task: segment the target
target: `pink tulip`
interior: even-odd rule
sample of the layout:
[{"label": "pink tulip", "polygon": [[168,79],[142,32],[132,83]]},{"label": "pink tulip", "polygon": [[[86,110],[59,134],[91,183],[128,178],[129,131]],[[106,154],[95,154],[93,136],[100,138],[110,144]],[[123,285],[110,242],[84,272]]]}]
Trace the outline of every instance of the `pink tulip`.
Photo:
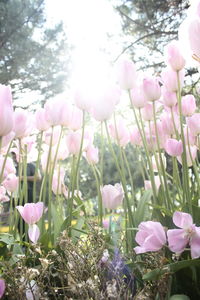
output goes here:
[{"label": "pink tulip", "polygon": [[8,134],[12,131],[13,127],[13,115],[12,96],[10,86],[0,85],[0,136],[4,136]]},{"label": "pink tulip", "polygon": [[196,109],[196,100],[194,96],[192,95],[187,95],[183,97],[182,96],[181,104],[182,108],[182,112],[183,116],[189,116],[193,115]]},{"label": "pink tulip", "polygon": [[[8,175],[8,174],[12,173],[16,173],[16,171],[13,161],[10,157],[7,157],[5,165],[3,172],[3,179],[5,179]],[[5,158],[2,156],[0,156],[0,174],[1,174],[4,163]]]},{"label": "pink tulip", "polygon": [[195,136],[199,134],[200,134],[200,113],[197,113],[193,114],[190,118],[189,116],[186,120],[186,122],[190,130],[191,134]]},{"label": "pink tulip", "polygon": [[188,127],[185,127],[184,130],[184,134],[185,142],[187,145],[194,146],[196,144],[197,140],[196,136],[194,136],[191,132]]},{"label": "pink tulip", "polygon": [[62,167],[60,170],[60,173],[58,170],[54,171],[52,183],[52,190],[55,195],[60,195],[62,194],[64,189],[65,189],[64,179],[65,175],[65,171]]},{"label": "pink tulip", "polygon": [[85,156],[89,164],[97,164],[99,160],[98,151],[99,153],[98,148],[96,148],[92,145],[90,145],[87,149]]},{"label": "pink tulip", "polygon": [[139,86],[135,87],[135,88],[131,90],[131,99],[132,105],[136,108],[141,108],[145,107],[145,106],[147,103],[147,98],[144,92],[143,86]]},{"label": "pink tulip", "polygon": [[[47,131],[46,131],[44,136],[44,140],[47,145],[50,145],[52,141],[52,146],[56,145],[58,143],[60,134],[61,132],[61,127],[59,126],[55,126],[53,129],[53,131],[52,130],[52,128],[51,128]],[[53,135],[52,137],[52,132],[53,132]]]},{"label": "pink tulip", "polygon": [[188,34],[190,46],[191,49],[193,54],[200,58],[200,18],[197,18],[190,21],[188,28]]},{"label": "pink tulip", "polygon": [[[148,180],[145,180],[144,182],[144,186],[145,190],[151,190],[152,188],[152,182]],[[154,176],[155,185],[157,190],[158,191],[161,184],[160,177],[158,176]]]},{"label": "pink tulip", "polygon": [[80,151],[81,143],[81,133],[78,131],[75,132],[71,131],[70,133],[69,131],[66,137],[66,142],[69,153],[73,154],[74,155],[78,155],[79,151]]},{"label": "pink tulip", "polygon": [[136,83],[137,75],[136,68],[133,62],[123,59],[124,60],[120,60],[117,65],[117,77],[120,88],[126,90],[132,89],[134,87]]},{"label": "pink tulip", "polygon": [[51,99],[46,102],[44,106],[45,114],[45,120],[52,126],[61,125],[62,116],[65,100],[61,99]]},{"label": "pink tulip", "polygon": [[6,285],[5,286],[5,281],[2,279],[0,279],[0,297],[1,299],[5,291]]},{"label": "pink tulip", "polygon": [[169,91],[164,87],[162,87],[162,101],[164,105],[168,107],[172,107],[176,105],[177,103],[177,96],[175,92],[171,92]]},{"label": "pink tulip", "polygon": [[181,140],[179,141],[175,139],[169,138],[171,139],[167,139],[165,146],[165,149],[167,153],[171,156],[176,157],[181,155],[183,151],[183,145]]},{"label": "pink tulip", "polygon": [[29,226],[28,232],[29,238],[33,243],[37,243],[40,233],[40,231],[38,227],[35,223],[37,223],[40,219],[41,218],[44,211],[44,205],[42,202],[38,202],[36,203],[27,203],[23,206],[16,206],[21,216],[24,220]]},{"label": "pink tulip", "polygon": [[[173,69],[167,68],[161,72],[161,75],[162,81],[166,90],[170,92],[177,92],[178,88],[177,72],[172,70]],[[184,77],[185,73],[184,70],[180,70],[178,74],[180,82],[180,86],[182,89],[184,82]]]},{"label": "pink tulip", "polygon": [[83,121],[83,114],[82,110],[81,110],[75,106],[73,106],[70,115],[69,113],[68,125],[69,129],[74,130],[78,130],[82,127]]},{"label": "pink tulip", "polygon": [[77,107],[82,110],[84,110],[88,112],[90,111],[92,104],[92,98],[88,91],[87,91],[82,87],[82,88],[77,88],[74,94],[74,102]]},{"label": "pink tulip", "polygon": [[142,117],[144,121],[149,121],[153,120],[153,105],[151,103],[147,103],[141,110]]},{"label": "pink tulip", "polygon": [[146,96],[148,101],[155,101],[159,99],[161,95],[161,89],[157,78],[146,78],[144,79],[143,80],[143,87],[145,95]]},{"label": "pink tulip", "polygon": [[140,223],[138,229],[140,230],[137,232],[135,240],[140,245],[134,248],[134,249],[137,255],[142,253],[159,251],[165,244],[166,242],[166,236],[165,231],[163,227],[159,222],[158,222],[149,221]]},{"label": "pink tulip", "polygon": [[171,41],[166,47],[166,61],[169,66],[175,71],[179,71],[184,68],[185,64],[185,60],[182,55],[181,52],[180,45],[178,41]]},{"label": "pink tulip", "polygon": [[[197,147],[195,146],[186,146],[186,158],[187,166],[190,167],[193,165],[193,161],[195,161],[197,154]],[[183,157],[179,156],[177,158],[180,164],[182,164],[182,158]]]},{"label": "pink tulip", "polygon": [[200,241],[200,227],[196,227],[190,214],[176,211],[173,215],[173,221],[175,225],[182,229],[171,229],[167,231],[167,234],[169,246],[170,250],[177,253],[182,253],[185,249],[188,244],[190,245],[191,251],[191,255],[193,259],[200,257],[200,247],[199,249]]},{"label": "pink tulip", "polygon": [[7,191],[12,192],[16,191],[18,188],[19,183],[19,179],[15,174],[11,173],[12,174],[9,174],[3,182],[4,183],[2,183],[4,187],[5,187]]},{"label": "pink tulip", "polygon": [[123,147],[127,145],[130,140],[130,136],[129,131],[125,124],[124,120],[121,117],[117,122],[115,127],[115,124],[110,124],[109,127],[111,136],[118,142],[121,147]]},{"label": "pink tulip", "polygon": [[26,136],[32,131],[33,127],[33,119],[32,115],[25,110],[23,109],[16,109],[14,113],[14,125],[13,130],[15,133],[15,138],[21,138]]},{"label": "pink tulip", "polygon": [[18,206],[16,207],[18,210],[21,216],[27,224],[32,225],[38,222],[42,216],[44,209],[44,205],[42,202],[39,202],[35,203],[27,203],[23,206]]},{"label": "pink tulip", "polygon": [[167,113],[163,113],[161,116],[161,120],[163,132],[166,135],[170,136],[175,134],[175,129],[179,132],[180,127],[180,123],[179,118],[177,114],[174,114],[174,124],[171,114]]},{"label": "pink tulip", "polygon": [[99,90],[95,100],[91,111],[94,118],[98,121],[104,121],[110,119],[115,109],[115,106],[119,103],[121,94],[121,92],[117,86],[112,86],[108,87],[102,87],[101,90]]},{"label": "pink tulip", "polygon": [[40,131],[45,131],[49,129],[50,125],[50,124],[46,119],[45,109],[43,108],[41,108],[37,110],[35,114],[35,118],[36,128]]},{"label": "pink tulip", "polygon": [[118,184],[113,185],[115,186],[108,184],[110,185],[105,185],[101,188],[102,202],[105,208],[112,209],[114,209],[120,205],[121,205],[123,200],[124,194],[121,184],[116,183]]},{"label": "pink tulip", "polygon": [[138,128],[136,127],[138,126],[134,126],[130,132],[130,140],[131,144],[136,146],[140,146],[142,141],[141,138],[141,136]]}]

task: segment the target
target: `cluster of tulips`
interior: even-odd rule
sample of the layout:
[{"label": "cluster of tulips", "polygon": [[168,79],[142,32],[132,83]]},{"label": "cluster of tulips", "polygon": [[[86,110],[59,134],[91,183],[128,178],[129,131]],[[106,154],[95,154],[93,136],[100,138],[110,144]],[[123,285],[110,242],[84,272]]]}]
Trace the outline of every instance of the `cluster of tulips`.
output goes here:
[{"label": "cluster of tulips", "polygon": [[[192,219],[193,209],[193,195],[195,191],[200,199],[199,161],[198,156],[200,149],[200,112],[195,98],[191,93],[182,95],[181,91],[187,82],[184,69],[186,60],[181,50],[181,40],[169,42],[165,50],[165,59],[167,66],[161,73],[159,77],[148,76],[137,71],[134,63],[122,58],[118,63],[115,70],[117,80],[100,87],[96,94],[91,94],[79,88],[75,93],[73,104],[65,99],[52,99],[47,101],[43,107],[32,113],[20,108],[13,111],[12,96],[9,86],[0,85],[0,201],[4,202],[14,198],[18,204],[17,209],[22,217],[29,226],[28,234],[30,239],[34,244],[39,240],[40,232],[37,223],[43,215],[45,208],[44,202],[48,196],[48,229],[51,237],[54,229],[52,221],[52,203],[62,198],[66,200],[66,207],[61,200],[59,211],[66,220],[70,235],[74,204],[74,198],[79,197],[84,204],[84,197],[79,190],[78,183],[81,179],[79,169],[80,161],[83,156],[92,167],[97,185],[98,203],[98,217],[99,225],[105,224],[105,209],[113,210],[122,204],[126,221],[124,227],[134,227],[134,221],[133,214],[137,208],[137,203],[134,191],[129,189],[126,181],[125,170],[129,171],[129,163],[125,156],[124,148],[130,143],[144,155],[137,156],[144,168],[143,176],[145,189],[152,189],[152,206],[161,205],[173,216],[174,224],[182,229],[171,229],[167,231],[168,245],[173,252],[181,253],[189,242],[192,258],[200,257],[200,227],[195,226]],[[110,153],[113,157],[120,177],[120,183],[104,185],[103,174],[104,141],[102,140],[101,151],[95,146],[93,129],[86,124],[86,114],[101,124],[102,136],[106,131]],[[136,241],[140,246],[135,248],[135,253],[141,253],[160,250],[166,242],[166,234],[160,222],[149,221],[140,223]],[[184,37],[197,64],[200,60],[200,3],[198,0],[193,11],[184,22]],[[38,202],[36,196],[34,180],[34,203],[27,203],[22,207],[22,201],[28,202],[26,190],[26,166],[29,161],[36,161],[36,174],[40,168],[44,172]],[[116,115],[117,107],[125,90],[130,100],[130,105],[134,119],[127,120]],[[166,156],[171,157],[173,165],[173,174],[169,174],[166,170],[167,163]],[[11,152],[15,152],[19,166],[17,175],[16,169],[11,157]],[[113,140],[119,147],[119,158],[113,146]],[[67,167],[70,184],[66,186],[65,179]],[[178,212],[184,208],[191,214]],[[65,165],[65,161],[70,162],[70,167]],[[192,165],[194,175],[189,171]],[[54,200],[51,192],[55,194]]]}]

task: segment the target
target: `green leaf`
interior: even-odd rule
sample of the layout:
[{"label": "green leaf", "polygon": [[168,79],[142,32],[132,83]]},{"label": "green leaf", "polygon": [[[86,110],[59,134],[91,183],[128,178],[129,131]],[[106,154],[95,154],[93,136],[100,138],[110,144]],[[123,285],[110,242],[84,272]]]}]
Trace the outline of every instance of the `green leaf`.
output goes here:
[{"label": "green leaf", "polygon": [[149,272],[143,276],[143,280],[155,280],[160,276],[166,273],[173,273],[185,268],[195,266],[200,266],[200,259],[188,259],[190,260],[185,260],[181,261],[166,265],[162,268],[158,268],[153,270]]},{"label": "green leaf", "polygon": [[148,206],[149,205],[147,205],[150,200],[152,195],[152,191],[150,190],[146,190],[143,195],[138,204],[138,206],[135,213],[134,214],[135,226],[137,227],[141,222],[146,220],[149,216],[150,217]]},{"label": "green leaf", "polygon": [[59,235],[61,231],[61,227],[63,223],[63,218],[62,218],[60,213],[58,209],[58,206],[54,205],[54,203],[50,204],[52,205],[52,209],[51,209],[53,221],[54,227],[54,242]]},{"label": "green leaf", "polygon": [[6,233],[2,233],[1,235],[0,233],[0,242],[2,242],[8,245],[10,245],[14,244],[15,240],[13,236],[10,234]]}]

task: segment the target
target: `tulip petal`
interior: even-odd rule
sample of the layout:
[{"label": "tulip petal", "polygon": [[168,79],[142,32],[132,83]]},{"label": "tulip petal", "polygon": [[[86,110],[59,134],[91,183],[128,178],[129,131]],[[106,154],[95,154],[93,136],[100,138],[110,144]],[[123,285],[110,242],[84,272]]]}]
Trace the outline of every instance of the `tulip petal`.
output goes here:
[{"label": "tulip petal", "polygon": [[35,224],[31,225],[29,225],[28,234],[29,238],[33,243],[37,243],[38,240],[40,235],[40,231],[37,225]]},{"label": "tulip petal", "polygon": [[193,220],[191,215],[190,214],[176,211],[173,215],[173,221],[176,226],[180,228],[186,228],[190,227],[193,223]]},{"label": "tulip petal", "polygon": [[2,297],[5,291],[5,281],[2,279],[0,279],[0,299]]},{"label": "tulip petal", "polygon": [[170,250],[174,252],[180,253],[184,251],[185,248],[189,241],[190,240],[186,237],[185,236],[185,231],[182,229],[171,229],[173,230],[168,230],[167,233],[168,241]]},{"label": "tulip petal", "polygon": [[193,259],[198,258],[200,257],[200,227],[196,227],[196,234],[192,237],[190,242],[191,252],[191,256]]}]

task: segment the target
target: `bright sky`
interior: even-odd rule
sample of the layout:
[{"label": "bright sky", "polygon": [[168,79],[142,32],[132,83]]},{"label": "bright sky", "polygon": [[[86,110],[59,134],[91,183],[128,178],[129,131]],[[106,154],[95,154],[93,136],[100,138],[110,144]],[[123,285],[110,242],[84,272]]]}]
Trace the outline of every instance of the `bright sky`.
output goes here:
[{"label": "bright sky", "polygon": [[119,16],[112,6],[110,0],[60,0],[54,1],[50,0],[46,0],[48,20],[50,24],[58,21],[63,20],[69,43],[74,44],[74,49],[72,53],[72,66],[73,72],[70,81],[72,88],[77,84],[88,85],[93,86],[95,82],[109,76],[110,69],[109,71],[110,62],[114,60],[122,50],[122,46],[120,34],[121,32],[121,20]]}]

